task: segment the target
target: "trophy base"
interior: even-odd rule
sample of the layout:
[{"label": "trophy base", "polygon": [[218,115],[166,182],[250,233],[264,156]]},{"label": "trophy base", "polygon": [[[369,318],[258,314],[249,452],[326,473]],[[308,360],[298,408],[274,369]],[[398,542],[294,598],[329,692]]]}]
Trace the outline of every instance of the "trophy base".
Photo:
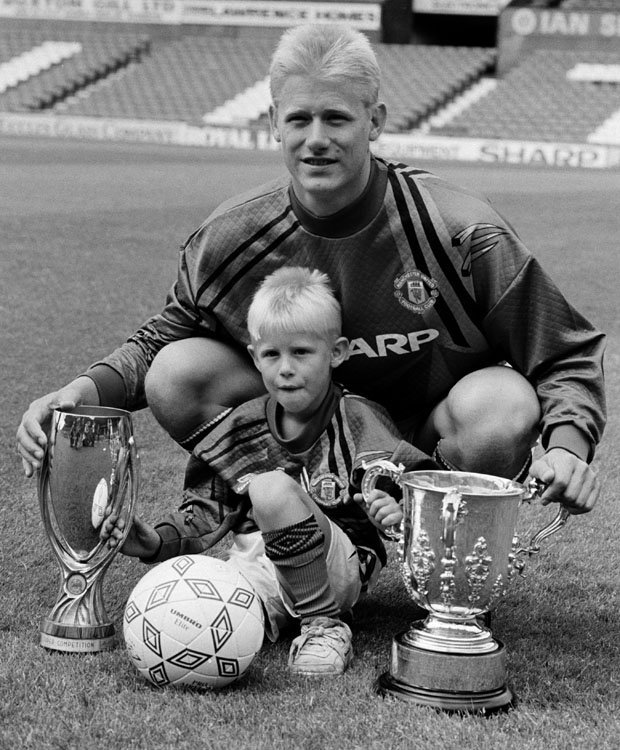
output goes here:
[{"label": "trophy base", "polygon": [[505,686],[499,689],[480,692],[452,692],[441,690],[435,690],[406,684],[401,682],[388,673],[384,673],[377,680],[375,684],[375,691],[383,696],[391,695],[408,702],[449,712],[483,713],[488,714],[496,712],[509,710],[513,704],[513,696],[510,690]]},{"label": "trophy base", "polygon": [[69,625],[55,622],[45,619],[42,624],[40,630],[40,645],[51,650],[75,653],[88,653],[104,651],[113,649],[115,644],[114,627],[111,623],[95,626],[89,626]]},{"label": "trophy base", "polygon": [[393,640],[390,672],[379,677],[377,689],[381,694],[389,693],[404,700],[449,711],[487,712],[509,708],[513,701],[513,695],[506,685],[505,650],[502,642],[494,641],[496,647],[493,651],[480,654],[458,653],[439,653],[408,644],[408,633],[398,634]]}]

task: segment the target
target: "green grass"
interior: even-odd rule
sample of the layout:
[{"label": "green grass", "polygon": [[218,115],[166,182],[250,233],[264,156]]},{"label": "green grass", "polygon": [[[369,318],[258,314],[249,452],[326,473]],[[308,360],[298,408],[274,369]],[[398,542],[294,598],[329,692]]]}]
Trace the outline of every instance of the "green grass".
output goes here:
[{"label": "green grass", "polygon": [[[514,225],[575,304],[609,334],[607,365],[610,424],[595,463],[605,488],[594,512],[571,520],[528,566],[525,579],[517,581],[496,613],[493,633],[507,645],[509,682],[519,698],[515,710],[490,717],[448,715],[376,695],[372,683],[387,667],[391,638],[416,616],[393,563],[370,599],[358,607],[354,631],[356,659],[343,679],[316,682],[292,680],[285,671],[289,640],[265,646],[242,681],[221,692],[158,690],[141,680],[122,648],[92,656],[48,652],[38,645],[40,622],[55,601],[58,583],[56,562],[42,528],[34,482],[24,479],[14,448],[14,432],[30,399],[69,379],[121,341],[158,307],[176,271],[176,247],[221,199],[282,171],[276,155],[7,140],[0,142],[3,157],[0,166],[2,243],[0,247],[2,376],[0,432],[0,748],[48,749],[143,748],[327,749],[384,748],[545,748],[617,748],[620,744],[619,556],[616,530],[620,527],[617,452],[619,423],[614,409],[620,396],[619,317],[617,313],[618,254],[617,174],[430,165],[433,170],[485,192]],[[146,411],[135,415],[135,431],[141,454],[140,513],[151,522],[178,502],[186,455],[166,437]],[[106,603],[120,634],[122,612],[127,596],[146,568],[118,555],[104,579]],[[531,506],[523,512],[522,529],[536,529],[554,512]]]}]

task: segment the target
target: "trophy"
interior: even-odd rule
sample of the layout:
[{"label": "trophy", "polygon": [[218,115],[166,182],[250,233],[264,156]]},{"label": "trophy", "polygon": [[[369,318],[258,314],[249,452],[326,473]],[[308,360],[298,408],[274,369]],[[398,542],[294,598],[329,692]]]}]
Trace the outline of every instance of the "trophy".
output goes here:
[{"label": "trophy", "polygon": [[403,489],[403,520],[399,530],[390,530],[389,536],[398,540],[403,578],[410,597],[428,613],[426,619],[413,622],[408,630],[395,636],[392,642],[390,670],[379,677],[376,687],[380,694],[390,694],[407,701],[448,711],[489,712],[510,707],[514,698],[506,683],[505,648],[485,624],[485,615],[493,609],[504,595],[510,582],[525,566],[524,556],[538,552],[542,540],[562,527],[568,518],[568,510],[562,506],[555,519],[532,538],[528,547],[522,547],[515,533],[519,507],[540,493],[541,485],[534,480],[528,487],[513,481],[489,475],[456,471],[418,471],[403,473],[405,468],[384,460],[366,463],[361,491],[366,499],[381,477],[388,477]]},{"label": "trophy", "polygon": [[106,612],[102,592],[102,581],[105,572],[129,531],[130,523],[126,524],[124,536],[117,547],[111,549],[99,539],[100,528],[108,510],[131,519],[137,496],[138,478],[138,456],[132,432],[131,414],[125,410],[94,406],[83,406],[67,411],[53,409],[48,445],[39,476],[39,503],[45,529],[61,570],[60,590],[53,608],[41,626],[40,644],[49,649],[70,652],[96,652],[112,648],[114,643],[114,626]]}]

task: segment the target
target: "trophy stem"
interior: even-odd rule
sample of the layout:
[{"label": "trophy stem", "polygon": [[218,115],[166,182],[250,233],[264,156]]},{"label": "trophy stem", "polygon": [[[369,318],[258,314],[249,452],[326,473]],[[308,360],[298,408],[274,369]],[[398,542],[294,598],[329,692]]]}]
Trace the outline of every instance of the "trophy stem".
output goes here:
[{"label": "trophy stem", "polygon": [[43,647],[53,650],[78,653],[95,652],[113,649],[115,628],[106,611],[102,591],[102,582],[103,574],[109,565],[105,564],[81,572],[68,570],[61,566],[61,586],[55,603],[49,615],[42,621],[40,643]]}]

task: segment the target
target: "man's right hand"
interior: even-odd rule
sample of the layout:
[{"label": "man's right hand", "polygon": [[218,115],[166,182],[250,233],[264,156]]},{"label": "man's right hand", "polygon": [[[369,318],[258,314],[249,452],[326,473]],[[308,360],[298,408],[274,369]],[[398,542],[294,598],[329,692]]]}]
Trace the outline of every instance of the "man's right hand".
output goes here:
[{"label": "man's right hand", "polygon": [[17,449],[22,459],[22,463],[25,475],[29,477],[41,467],[47,444],[47,436],[46,431],[50,421],[53,409],[57,408],[69,410],[81,404],[98,405],[100,400],[94,383],[89,377],[79,377],[71,383],[57,391],[49,393],[33,401],[23,416],[16,434]]}]

